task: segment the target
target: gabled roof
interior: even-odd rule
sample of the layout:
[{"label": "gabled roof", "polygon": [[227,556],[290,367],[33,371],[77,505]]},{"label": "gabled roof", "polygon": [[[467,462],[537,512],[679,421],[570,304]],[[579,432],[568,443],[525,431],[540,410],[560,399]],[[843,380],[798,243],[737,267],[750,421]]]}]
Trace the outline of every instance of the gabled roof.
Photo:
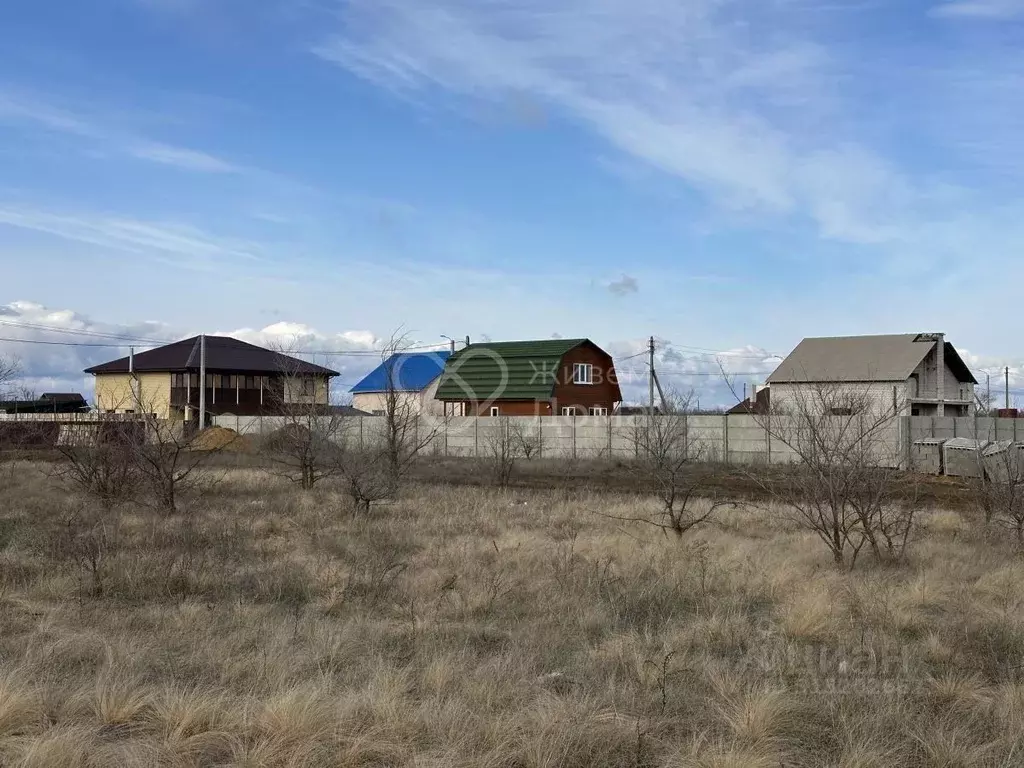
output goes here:
[{"label": "gabled roof", "polygon": [[[211,371],[242,371],[262,374],[311,375],[338,376],[336,371],[229,337],[207,335],[206,340],[206,368]],[[135,354],[133,365],[136,372],[152,372],[197,371],[200,366],[200,337],[196,336],[160,347]],[[94,374],[125,373],[129,372],[129,357],[119,359],[89,368],[85,372]]]},{"label": "gabled roof", "polygon": [[447,351],[441,351],[414,353],[396,353],[384,361],[349,390],[356,394],[365,393],[386,392],[393,388],[396,391],[414,392],[421,391],[427,387],[443,372],[446,362],[452,353]]},{"label": "gabled roof", "polygon": [[603,354],[607,354],[587,338],[504,342],[492,342],[471,344],[450,357],[438,387],[436,399],[481,401],[494,400],[543,400],[553,397],[556,376],[563,357],[570,351],[582,345],[589,345]]},{"label": "gabled roof", "polygon": [[[897,334],[891,335],[805,338],[768,378],[768,383],[905,381],[935,347],[936,338],[929,334]],[[978,383],[951,343],[945,341],[944,348],[945,362],[961,382]]]},{"label": "gabled roof", "polygon": [[770,409],[770,388],[766,387],[761,387],[757,392],[753,399],[749,397],[733,406],[727,410],[727,414],[731,415],[750,414],[761,415],[769,413]]}]

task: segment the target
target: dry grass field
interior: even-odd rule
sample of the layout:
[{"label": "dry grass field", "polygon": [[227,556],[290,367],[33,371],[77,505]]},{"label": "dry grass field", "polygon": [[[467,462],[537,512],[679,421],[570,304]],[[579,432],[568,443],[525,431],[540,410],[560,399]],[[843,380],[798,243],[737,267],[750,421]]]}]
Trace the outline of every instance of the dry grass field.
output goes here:
[{"label": "dry grass field", "polygon": [[605,515],[631,516],[649,501],[623,494],[411,485],[397,501],[357,516],[329,482],[308,493],[260,471],[232,469],[214,491],[173,518],[135,505],[102,514],[34,463],[6,466],[0,505],[0,766],[416,766],[424,768],[581,768],[619,766],[734,768],[1024,765],[1024,560],[966,511],[928,510],[905,565],[885,568],[865,561],[853,573],[838,572],[814,535],[792,528],[777,506],[729,510],[681,540]]}]

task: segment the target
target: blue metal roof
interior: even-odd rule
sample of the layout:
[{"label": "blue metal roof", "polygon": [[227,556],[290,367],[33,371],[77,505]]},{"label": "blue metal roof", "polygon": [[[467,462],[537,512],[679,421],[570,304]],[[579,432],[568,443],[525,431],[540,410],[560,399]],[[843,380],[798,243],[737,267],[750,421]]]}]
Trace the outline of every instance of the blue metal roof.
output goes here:
[{"label": "blue metal roof", "polygon": [[388,391],[388,371],[390,368],[395,390],[402,391],[422,391],[444,371],[445,364],[451,353],[447,350],[421,353],[397,353],[383,362],[349,390],[354,394]]}]

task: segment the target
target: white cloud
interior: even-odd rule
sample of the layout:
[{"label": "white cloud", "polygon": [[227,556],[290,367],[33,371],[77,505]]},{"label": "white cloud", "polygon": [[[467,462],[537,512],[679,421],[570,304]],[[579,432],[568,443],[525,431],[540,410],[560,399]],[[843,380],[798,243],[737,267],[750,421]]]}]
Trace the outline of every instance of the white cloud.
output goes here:
[{"label": "white cloud", "polygon": [[897,242],[916,228],[915,213],[927,194],[880,155],[844,136],[843,123],[827,119],[836,109],[839,72],[826,47],[812,39],[814,26],[807,17],[794,18],[794,4],[663,0],[571,0],[555,9],[541,0],[440,0],[426,5],[415,0],[355,0],[348,4],[344,30],[314,47],[315,54],[404,95],[442,88],[472,98],[507,100],[525,95],[545,103],[596,132],[622,151],[688,183],[730,209],[810,218],[824,237],[860,243]]},{"label": "white cloud", "polygon": [[173,146],[161,143],[144,143],[131,147],[128,151],[132,156],[157,163],[176,167],[185,170],[207,173],[239,173],[239,168],[221,159],[207,153]]},{"label": "white cloud", "polygon": [[[17,358],[22,362],[25,384],[35,391],[78,391],[92,398],[92,378],[81,373],[84,368],[127,355],[129,345],[134,343],[138,352],[147,347],[143,340],[172,341],[204,332],[229,336],[266,347],[288,351],[341,372],[331,387],[336,394],[343,394],[379,362],[378,354],[383,335],[367,330],[324,331],[297,320],[282,320],[261,328],[243,327],[223,330],[176,326],[154,320],[122,324],[105,322],[73,310],[55,309],[31,301],[16,301],[0,307],[0,357]],[[762,384],[782,358],[754,344],[719,350],[694,348],[657,337],[656,342],[656,367],[665,389],[684,394],[692,391],[703,407],[730,406],[742,395],[744,384]],[[644,403],[647,399],[647,338],[626,339],[594,339],[614,357],[625,402]],[[1011,401],[1024,400],[1024,359],[1006,359],[959,350],[984,387],[984,372],[991,372],[993,394],[1002,397],[1004,366],[1010,366]],[[18,338],[32,343],[10,341]]]},{"label": "white cloud", "polygon": [[999,20],[1011,19],[1024,14],[1024,0],[950,0],[933,8],[932,13],[936,16],[954,18],[965,18]]},{"label": "white cloud", "polygon": [[[149,321],[127,324],[107,323],[72,310],[53,309],[31,301],[16,301],[0,306],[0,358],[20,360],[23,376],[20,383],[32,391],[78,391],[92,399],[92,377],[81,373],[85,368],[127,355],[131,344],[139,351],[155,346],[157,342],[168,342],[194,335],[207,329],[175,327],[161,322]],[[259,329],[245,328],[220,331],[205,331],[215,335],[226,335],[266,347],[289,350],[302,357],[330,367],[342,374],[334,381],[334,389],[341,394],[380,362],[377,353],[381,343],[376,335],[366,330],[353,330],[334,333],[320,331],[303,323],[283,321]]]},{"label": "white cloud", "polygon": [[56,213],[25,208],[0,206],[0,224],[44,233],[64,239],[162,259],[173,256],[178,266],[202,270],[208,270],[232,261],[254,262],[261,258],[261,247],[255,243],[213,235],[197,227],[183,224],[144,221],[126,217],[89,213]]},{"label": "white cloud", "polygon": [[106,125],[103,121],[56,106],[35,96],[12,90],[0,90],[0,122],[21,124],[25,123],[52,131],[76,136],[108,151],[123,154],[142,160],[193,172],[206,173],[241,173],[244,169],[205,152],[146,139],[138,136],[132,131]]}]

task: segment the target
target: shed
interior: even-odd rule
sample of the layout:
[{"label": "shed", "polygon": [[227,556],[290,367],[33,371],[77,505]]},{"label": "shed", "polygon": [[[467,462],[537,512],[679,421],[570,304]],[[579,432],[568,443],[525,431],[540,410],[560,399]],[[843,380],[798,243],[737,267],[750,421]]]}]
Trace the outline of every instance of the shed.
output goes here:
[{"label": "shed", "polygon": [[944,474],[948,476],[978,478],[982,476],[982,453],[990,445],[990,441],[965,438],[953,438],[945,441],[942,446]]},{"label": "shed", "polygon": [[1024,468],[1024,445],[1010,440],[1003,441],[993,442],[982,451],[982,462],[986,478],[996,482],[1020,481]]},{"label": "shed", "polygon": [[943,475],[943,444],[946,440],[942,438],[925,438],[913,442],[911,453],[911,466],[914,471],[935,475]]}]

